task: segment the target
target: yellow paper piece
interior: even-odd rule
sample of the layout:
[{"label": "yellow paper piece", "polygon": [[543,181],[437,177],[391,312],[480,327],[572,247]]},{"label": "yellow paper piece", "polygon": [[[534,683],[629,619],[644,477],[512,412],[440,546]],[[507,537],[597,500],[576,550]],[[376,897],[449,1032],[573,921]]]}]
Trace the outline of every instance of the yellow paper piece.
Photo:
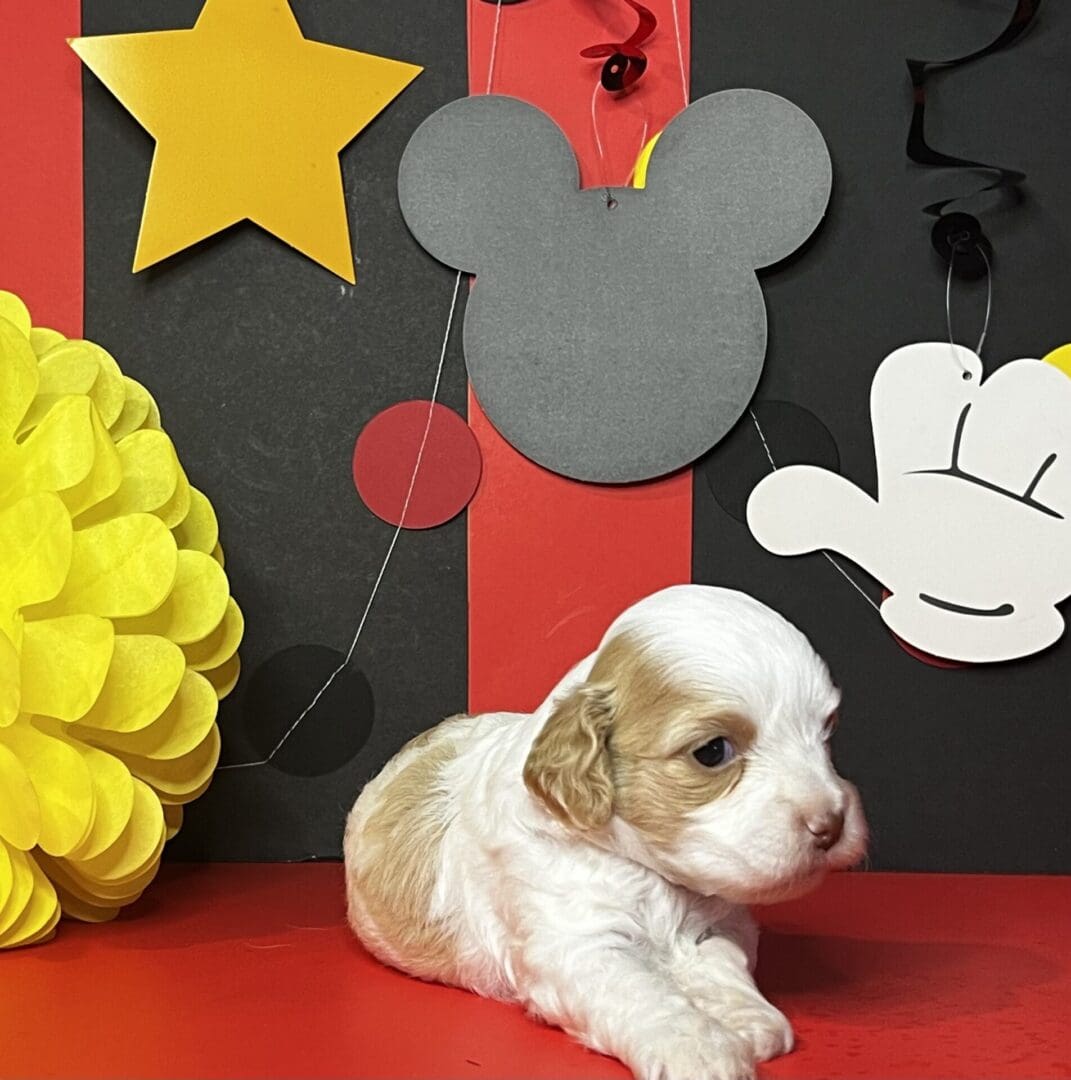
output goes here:
[{"label": "yellow paper piece", "polygon": [[196,489],[191,487],[189,507],[186,515],[172,530],[179,547],[211,554],[218,543],[218,523],[213,507],[205,495]]},{"label": "yellow paper piece", "polygon": [[39,846],[48,853],[59,856],[67,854],[81,842],[92,820],[93,808],[93,791],[88,769],[79,754],[68,745],[38,730],[24,717],[17,722],[0,730],[0,746],[6,747],[23,765],[38,798],[40,813]]},{"label": "yellow paper piece", "polygon": [[70,42],[78,55],[157,141],[134,264],[135,272],[247,218],[349,281],[355,278],[338,152],[420,73],[420,67],[305,39],[287,3],[251,4],[243,0],[207,0],[193,29],[79,38]]},{"label": "yellow paper piece", "polygon": [[31,332],[31,319],[30,314],[24,302],[15,294],[5,290],[0,290],[0,317],[7,320],[16,327],[22,336],[29,340]]},{"label": "yellow paper piece", "polygon": [[1057,367],[1071,377],[1071,343],[1060,347],[1050,352],[1043,358],[1045,362]]},{"label": "yellow paper piece", "polygon": [[141,616],[158,608],[167,598],[176,576],[177,553],[172,535],[157,517],[147,514],[131,514],[73,533],[69,574],[62,590],[50,607],[49,614],[89,613],[115,619]]},{"label": "yellow paper piece", "polygon": [[220,564],[220,566],[225,568],[225,559],[224,552],[220,544],[217,542],[211,553],[213,558]]},{"label": "yellow paper piece", "polygon": [[98,730],[85,734],[98,745],[108,748],[124,760],[130,755],[160,760],[174,759],[189,753],[203,742],[216,718],[218,702],[214,689],[207,679],[193,671],[187,670],[178,691],[170,704],[159,717],[147,726],[132,732],[113,732]]},{"label": "yellow paper piece", "polygon": [[180,758],[161,760],[124,755],[124,760],[131,772],[150,786],[162,796],[170,796],[173,801],[185,802],[201,791],[211,779],[219,757],[221,743],[218,727],[213,725],[200,745]]},{"label": "yellow paper piece", "polygon": [[162,808],[164,816],[166,829],[166,835],[168,842],[180,831],[183,821],[184,814],[182,805],[172,805],[164,804]]},{"label": "yellow paper piece", "polygon": [[180,645],[201,640],[218,627],[224,616],[229,596],[229,585],[224,571],[214,559],[198,551],[180,550],[177,554],[177,568],[170,593],[161,605],[149,614],[139,618],[118,620],[115,628],[119,633],[159,635]]},{"label": "yellow paper piece", "polygon": [[117,490],[121,482],[122,474],[118,453],[112,442],[97,410],[94,406],[89,413],[93,435],[93,463],[88,475],[78,484],[59,493],[73,520],[87,509],[108,498]]},{"label": "yellow paper piece", "polygon": [[0,387],[4,388],[0,396],[0,436],[11,436],[15,434],[36,393],[39,379],[37,359],[27,339],[16,325],[7,318],[0,316]]},{"label": "yellow paper piece", "polygon": [[239,655],[237,653],[220,666],[203,672],[205,676],[213,686],[220,701],[232,691],[238,680],[241,668]]},{"label": "yellow paper piece", "polygon": [[141,428],[150,413],[150,397],[144,387],[139,383],[127,376],[123,376],[125,395],[122,411],[109,429],[110,436],[117,442]]},{"label": "yellow paper piece", "polygon": [[103,882],[119,882],[141,875],[159,859],[165,839],[165,826],[160,802],[155,795],[145,784],[135,780],[133,810],[126,826],[116,841],[101,854],[91,859],[79,859],[73,867],[82,878],[89,878]]},{"label": "yellow paper piece", "polygon": [[661,133],[657,133],[651,138],[642,149],[635,166],[631,185],[639,190],[645,188],[647,171],[652,153]]},{"label": "yellow paper piece", "polygon": [[146,726],[162,714],[174,698],[182,681],[185,669],[185,660],[180,647],[162,638],[144,635],[120,635],[115,638],[112,660],[103,686],[93,707],[84,715],[76,726],[118,732],[136,731]]},{"label": "yellow paper piece", "polygon": [[71,395],[89,397],[100,372],[99,362],[93,354],[80,348],[78,342],[64,341],[55,345],[41,357],[38,366],[39,384],[33,403],[25,414],[19,432],[25,432],[40,424],[46,415],[60,400]]},{"label": "yellow paper piece", "polygon": [[114,636],[112,625],[108,620],[93,615],[72,615],[50,619],[34,620],[25,624],[21,656],[21,707],[23,711],[67,721],[77,720],[87,712],[99,695],[112,659]]},{"label": "yellow paper piece", "polygon": [[73,536],[69,517],[61,500],[54,493],[27,496],[0,514],[0,612],[49,601],[56,597],[67,577],[72,558]]},{"label": "yellow paper piece", "polygon": [[12,490],[24,495],[37,492],[62,492],[74,488],[83,482],[93,469],[99,443],[99,422],[95,427],[92,402],[84,396],[67,396],[56,403],[18,447],[12,478],[18,485]]},{"label": "yellow paper piece", "polygon": [[237,650],[244,632],[244,618],[236,602],[230,598],[222,621],[216,629],[205,638],[183,646],[187,664],[193,671],[209,671],[219,667],[233,656]]},{"label": "yellow paper piece", "polygon": [[177,456],[171,441],[164,432],[157,430],[137,430],[116,444],[122,476],[118,489],[108,498],[85,511],[75,522],[77,529],[112,518],[139,512],[156,513],[172,499],[179,479],[180,469]]},{"label": "yellow paper piece", "polygon": [[191,487],[184,471],[179,465],[174,493],[166,503],[154,511],[169,529],[179,524],[187,515],[190,507],[191,497]]},{"label": "yellow paper piece", "polygon": [[37,844],[40,832],[41,816],[39,800],[28,773],[15,753],[0,742],[0,842],[4,841],[21,850],[29,850]]},{"label": "yellow paper piece", "polygon": [[59,734],[79,753],[88,769],[93,789],[95,811],[91,826],[82,840],[68,855],[73,859],[93,859],[115,844],[126,828],[134,811],[135,781],[123,763],[109,753],[77,741],[65,732]]},{"label": "yellow paper piece", "polygon": [[33,858],[21,852],[9,852],[13,865],[18,862],[21,879],[29,882],[16,919],[0,934],[0,949],[20,945],[28,945],[42,940],[51,934],[59,919],[60,911],[55,890]]},{"label": "yellow paper piece", "polygon": [[0,628],[0,727],[5,727],[14,722],[20,712],[21,695],[20,654],[4,629]]},{"label": "yellow paper piece", "polygon": [[39,360],[47,351],[60,342],[67,340],[63,334],[53,329],[45,327],[32,327],[29,334],[29,340],[31,347]]},{"label": "yellow paper piece", "polygon": [[56,882],[56,890],[64,914],[80,921],[90,923],[105,923],[115,919],[121,909],[117,906],[101,906],[87,902],[66,889]]}]

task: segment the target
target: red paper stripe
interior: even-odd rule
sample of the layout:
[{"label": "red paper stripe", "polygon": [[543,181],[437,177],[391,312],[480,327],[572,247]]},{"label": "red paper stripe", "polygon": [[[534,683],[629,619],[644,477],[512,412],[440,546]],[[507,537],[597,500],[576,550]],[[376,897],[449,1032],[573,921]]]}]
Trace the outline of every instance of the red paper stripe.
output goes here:
[{"label": "red paper stripe", "polygon": [[[691,580],[692,496],[690,469],[661,481],[624,487],[579,484],[543,470],[514,451],[493,429],[470,391],[469,416],[484,456],[484,476],[468,517],[469,601],[469,705],[472,712],[534,708],[566,669],[594,647],[612,618],[636,599],[667,585]],[[590,107],[601,64],[579,58],[581,48],[630,35],[636,16],[624,2],[617,9],[610,0],[529,0],[501,8],[492,90],[535,103],[550,114],[572,140],[586,185],[626,183],[641,146],[645,117],[650,135],[660,130],[685,104],[671,0],[652,0],[648,5],[659,20],[655,34],[645,46],[650,65],[636,90],[623,101],[600,95],[596,106],[604,157],[599,156]],[[480,0],[468,0],[470,91],[485,93],[497,5]],[[689,0],[676,0],[685,80],[689,66]]]},{"label": "red paper stripe", "polygon": [[28,305],[36,325],[50,325],[71,337],[82,335],[83,300],[82,106],[80,64],[65,40],[80,33],[81,0],[40,0],[10,5],[0,39],[0,288],[18,293]]}]

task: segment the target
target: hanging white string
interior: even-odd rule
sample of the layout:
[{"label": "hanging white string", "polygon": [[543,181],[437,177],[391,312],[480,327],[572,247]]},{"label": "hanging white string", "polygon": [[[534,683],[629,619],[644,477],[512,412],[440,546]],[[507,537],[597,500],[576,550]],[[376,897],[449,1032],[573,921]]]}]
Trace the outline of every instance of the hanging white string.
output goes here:
[{"label": "hanging white string", "polygon": [[689,81],[684,59],[682,37],[678,9],[676,0],[671,0],[672,13],[674,25],[677,54],[684,107],[689,105]]},{"label": "hanging white string", "polygon": [[[677,7],[677,0],[671,0],[672,11],[676,38],[676,46],[684,105],[685,109],[689,103],[689,89],[687,73],[684,62],[682,38]],[[880,607],[828,551],[823,550],[821,554],[846,581],[858,592],[875,611],[880,611]],[[773,456],[767,439],[758,419],[753,407],[749,406],[748,411],[772,471],[776,471],[778,467]]]},{"label": "hanging white string", "polygon": [[310,701],[280,738],[265,758],[256,761],[219,765],[218,770],[245,768],[268,764],[351,661],[360,639],[404,526],[428,440],[439,391],[463,273],[458,271],[456,278],[426,420],[400,516],[390,541],[349,647],[342,662],[332,671]]},{"label": "hanging white string", "polygon": [[[949,266],[946,280],[945,301],[946,327],[953,357],[963,372],[964,379],[968,380],[972,377],[971,373],[962,362],[959,356],[953,332],[951,309],[951,292],[955,257],[959,250],[959,241],[953,241],[949,255]],[[989,329],[993,296],[992,272],[990,263],[983,246],[979,244],[976,249],[984,261],[986,269],[987,295],[986,307],[982,331],[974,351],[980,357]]]},{"label": "hanging white string", "polygon": [[[267,756],[259,760],[218,765],[217,771],[256,767],[269,764],[298,727],[314,708],[336,679],[349,665],[356,650],[404,527],[427,444],[438,396],[450,338],[459,297],[463,271],[458,271],[456,275],[426,420],[400,516],[389,543],[348,649],[342,661],[329,675],[306,706],[277,741]],[[492,87],[500,33],[502,0],[497,0],[485,93],[490,94]]]}]

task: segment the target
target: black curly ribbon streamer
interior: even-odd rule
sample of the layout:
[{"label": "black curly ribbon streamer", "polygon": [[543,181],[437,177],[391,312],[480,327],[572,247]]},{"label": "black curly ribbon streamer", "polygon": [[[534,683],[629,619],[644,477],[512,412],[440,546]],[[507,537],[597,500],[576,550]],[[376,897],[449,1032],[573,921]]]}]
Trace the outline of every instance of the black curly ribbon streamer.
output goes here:
[{"label": "black curly ribbon streamer", "polygon": [[948,260],[960,253],[965,254],[964,269],[970,272],[974,263],[980,263],[976,248],[983,245],[992,251],[976,218],[964,213],[945,213],[945,208],[957,201],[1000,189],[1014,191],[1026,177],[1022,171],[950,155],[934,149],[927,143],[925,135],[925,110],[927,102],[927,83],[930,73],[955,69],[1004,49],[1019,39],[1031,24],[1041,5],[1041,0],[1018,0],[1008,24],[998,37],[988,45],[964,57],[945,61],[907,59],[914,95],[914,106],[906,148],[909,159],[921,165],[939,168],[976,168],[997,174],[992,182],[972,192],[947,198],[922,208],[924,212],[940,219],[933,232],[934,247]]},{"label": "black curly ribbon streamer", "polygon": [[604,43],[586,48],[579,54],[585,58],[607,58],[600,73],[600,82],[607,92],[620,93],[636,83],[647,68],[647,58],[641,47],[652,35],[657,25],[657,19],[651,11],[635,0],[623,0],[638,16],[638,27],[625,42]]}]

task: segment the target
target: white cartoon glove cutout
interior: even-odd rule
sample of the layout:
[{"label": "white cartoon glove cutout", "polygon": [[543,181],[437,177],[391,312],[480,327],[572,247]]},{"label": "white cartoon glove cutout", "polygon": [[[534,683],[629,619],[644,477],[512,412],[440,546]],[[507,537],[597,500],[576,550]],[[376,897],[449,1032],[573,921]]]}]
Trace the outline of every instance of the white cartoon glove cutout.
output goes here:
[{"label": "white cartoon glove cutout", "polygon": [[826,549],[839,552],[870,573],[893,593],[880,607],[885,623],[906,642],[940,657],[973,662],[1006,660],[1035,653],[1058,640],[1065,624],[1055,605],[1071,594],[1071,378],[1050,364],[1028,358],[1007,363],[983,382],[981,360],[971,350],[945,342],[913,344],[894,351],[880,366],[871,389],[871,408],[879,489],[877,502],[842,476],[811,466],[790,466],[774,472],[755,487],[748,502],[748,524],[757,540],[774,554],[791,555]]}]

